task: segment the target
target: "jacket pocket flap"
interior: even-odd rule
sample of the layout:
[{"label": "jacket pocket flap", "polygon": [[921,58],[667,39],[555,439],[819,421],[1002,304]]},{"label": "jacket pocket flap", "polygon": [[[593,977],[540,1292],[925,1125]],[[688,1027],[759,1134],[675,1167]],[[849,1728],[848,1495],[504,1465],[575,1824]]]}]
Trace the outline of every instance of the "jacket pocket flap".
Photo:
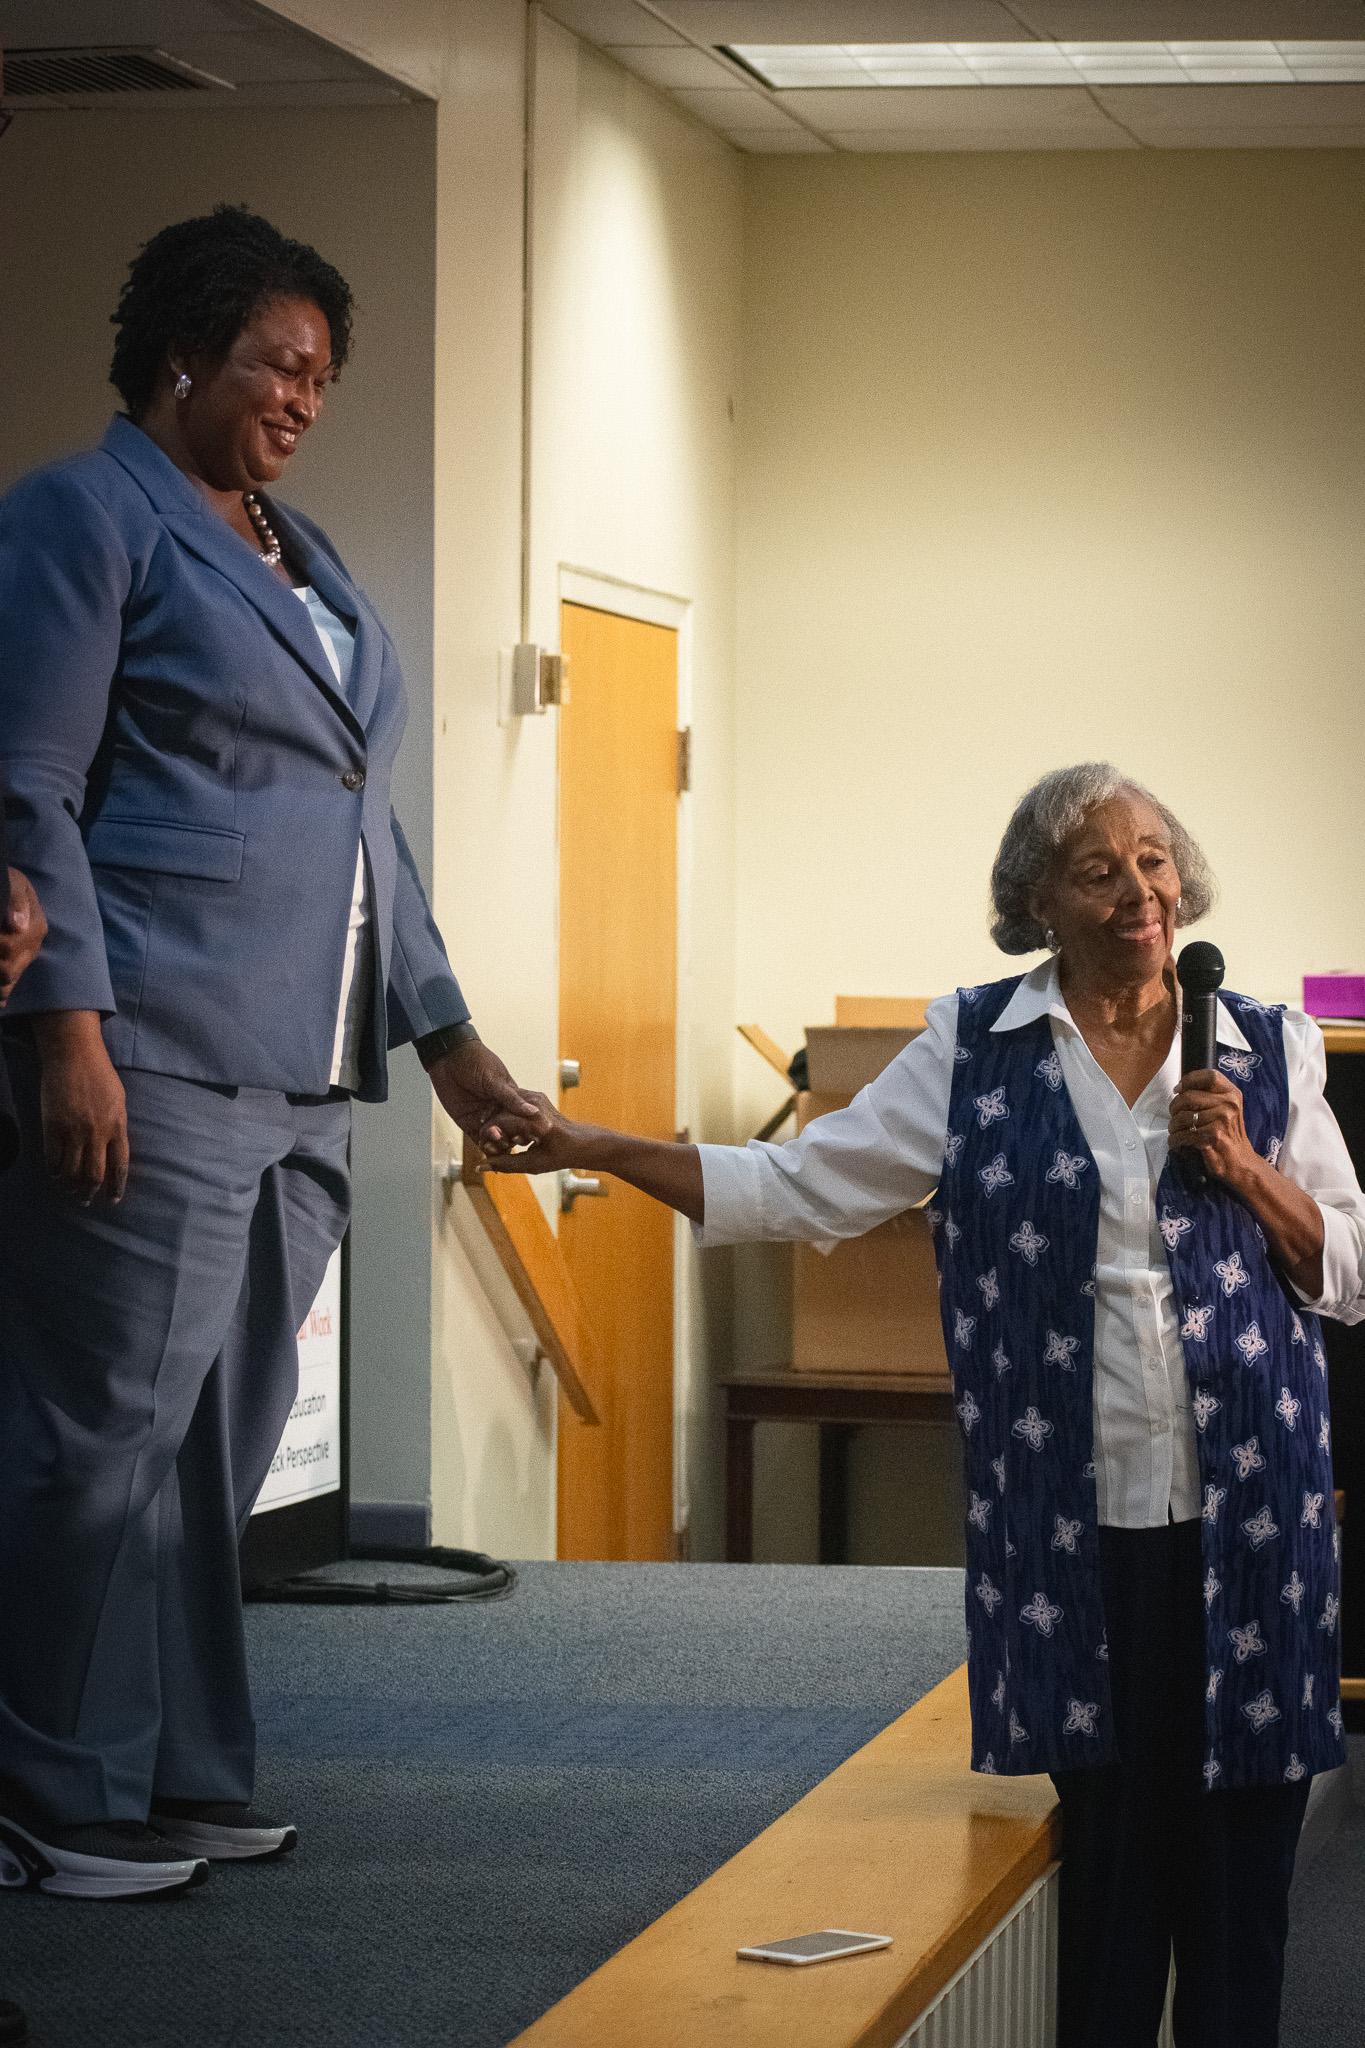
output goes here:
[{"label": "jacket pocket flap", "polygon": [[239,881],[242,866],[244,837],[241,833],[134,818],[101,817],[93,824],[86,838],[86,852],[92,864],[145,870],[218,881]]}]

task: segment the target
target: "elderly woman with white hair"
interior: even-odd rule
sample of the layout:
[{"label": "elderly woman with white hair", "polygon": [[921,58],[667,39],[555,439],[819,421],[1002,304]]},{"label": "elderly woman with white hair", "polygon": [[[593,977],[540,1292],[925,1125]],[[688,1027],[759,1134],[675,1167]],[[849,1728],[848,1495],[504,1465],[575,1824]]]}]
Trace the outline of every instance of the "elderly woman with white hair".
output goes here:
[{"label": "elderly woman with white hair", "polygon": [[614,1173],[692,1217],[702,1244],[780,1238],[832,1245],[932,1196],[943,1322],[965,1447],[968,1661],[976,1770],[1050,1773],[1061,1800],[1063,1836],[1059,2048],[1154,2048],[1172,1959],[1179,2048],[1272,2048],[1277,2039],[1289,1886],[1311,1775],[1345,1760],[1338,1682],[1338,1574],[1325,1359],[1315,1316],[1365,1317],[1365,1199],[1324,1094],[1324,1042],[1305,1015],[1227,993],[1216,1007],[1216,1066],[1182,1077],[1174,933],[1210,908],[1214,884],[1198,846],[1165,805],[1105,764],[1085,764],[1045,776],[1016,806],[993,866],[993,937],[1005,953],[1048,952],[1031,972],[937,999],[924,1030],[848,1108],[814,1121],[793,1143],[739,1148],[662,1144],[568,1122],[543,1101],[501,1169],[589,1168]]}]

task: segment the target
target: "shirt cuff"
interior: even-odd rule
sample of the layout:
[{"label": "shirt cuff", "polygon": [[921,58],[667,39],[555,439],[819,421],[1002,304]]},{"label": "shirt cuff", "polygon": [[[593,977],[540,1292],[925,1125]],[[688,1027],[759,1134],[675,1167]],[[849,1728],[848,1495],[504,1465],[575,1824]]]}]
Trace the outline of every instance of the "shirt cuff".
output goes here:
[{"label": "shirt cuff", "polygon": [[1318,1202],[1324,1228],[1322,1293],[1311,1299],[1291,1281],[1291,1287],[1301,1306],[1312,1313],[1334,1316],[1358,1300],[1362,1291],[1361,1248],[1357,1231],[1349,1218],[1337,1209]]},{"label": "shirt cuff", "polygon": [[702,1168],[704,1196],[704,1221],[692,1225],[694,1243],[701,1249],[759,1238],[763,1235],[761,1188],[756,1159],[743,1147],[701,1143],[697,1146]]}]

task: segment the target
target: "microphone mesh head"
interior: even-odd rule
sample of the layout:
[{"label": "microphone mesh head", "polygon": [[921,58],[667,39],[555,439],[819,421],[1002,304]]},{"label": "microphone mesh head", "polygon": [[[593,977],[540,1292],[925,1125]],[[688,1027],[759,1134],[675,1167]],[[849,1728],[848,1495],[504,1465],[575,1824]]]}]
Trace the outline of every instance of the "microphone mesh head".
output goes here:
[{"label": "microphone mesh head", "polygon": [[1193,995],[1213,993],[1222,985],[1225,974],[1224,958],[1218,948],[1209,942],[1195,940],[1183,948],[1176,961],[1177,973],[1182,989]]}]

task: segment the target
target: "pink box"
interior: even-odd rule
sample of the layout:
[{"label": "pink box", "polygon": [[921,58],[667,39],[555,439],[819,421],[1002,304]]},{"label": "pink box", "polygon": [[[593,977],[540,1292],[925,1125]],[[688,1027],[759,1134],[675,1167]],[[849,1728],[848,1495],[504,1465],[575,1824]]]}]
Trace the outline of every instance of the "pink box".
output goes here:
[{"label": "pink box", "polygon": [[1340,970],[1333,972],[1304,976],[1304,1009],[1309,1015],[1319,1018],[1365,1018],[1365,974]]}]

